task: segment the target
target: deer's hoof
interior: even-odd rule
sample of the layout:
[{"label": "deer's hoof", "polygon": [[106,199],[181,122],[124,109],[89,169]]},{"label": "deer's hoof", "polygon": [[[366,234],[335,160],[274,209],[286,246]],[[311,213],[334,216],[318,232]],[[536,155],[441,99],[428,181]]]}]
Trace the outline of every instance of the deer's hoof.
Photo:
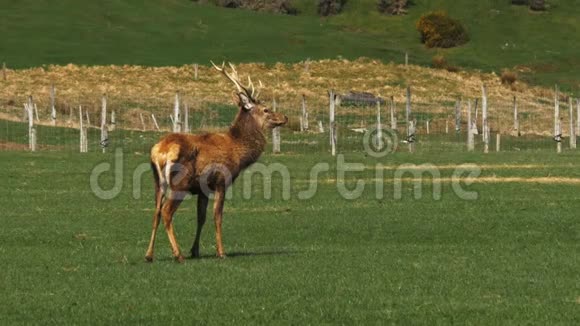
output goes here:
[{"label": "deer's hoof", "polygon": [[151,263],[153,262],[153,256],[146,256],[145,259],[146,262]]},{"label": "deer's hoof", "polygon": [[180,255],[176,257],[175,258],[178,263],[183,263],[185,260],[183,256],[182,255]]},{"label": "deer's hoof", "polygon": [[220,254],[219,252],[217,255],[217,258],[222,259],[224,259],[228,257],[223,253]]}]

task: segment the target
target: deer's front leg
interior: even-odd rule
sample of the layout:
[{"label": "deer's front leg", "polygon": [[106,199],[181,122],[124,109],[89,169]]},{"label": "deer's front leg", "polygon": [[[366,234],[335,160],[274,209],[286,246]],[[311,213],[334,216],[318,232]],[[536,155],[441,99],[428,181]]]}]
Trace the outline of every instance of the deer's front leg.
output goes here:
[{"label": "deer's front leg", "polygon": [[214,195],[214,219],[216,231],[216,244],[217,256],[220,258],[225,258],[225,255],[222,243],[222,224],[223,210],[225,195],[225,190],[217,190]]}]

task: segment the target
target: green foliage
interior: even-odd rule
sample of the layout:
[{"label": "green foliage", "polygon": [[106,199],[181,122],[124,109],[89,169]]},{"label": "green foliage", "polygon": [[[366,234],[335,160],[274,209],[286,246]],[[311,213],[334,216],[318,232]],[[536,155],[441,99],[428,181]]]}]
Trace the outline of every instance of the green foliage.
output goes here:
[{"label": "green foliage", "polygon": [[445,11],[435,11],[422,15],[418,21],[416,26],[421,35],[421,40],[428,48],[449,48],[463,45],[469,41],[469,37],[463,25],[458,20],[451,18]]}]

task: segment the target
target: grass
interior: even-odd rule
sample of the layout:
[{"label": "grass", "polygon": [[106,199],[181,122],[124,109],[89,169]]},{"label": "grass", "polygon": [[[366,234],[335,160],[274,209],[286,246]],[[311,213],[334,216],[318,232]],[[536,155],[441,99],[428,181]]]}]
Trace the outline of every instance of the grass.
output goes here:
[{"label": "grass", "polygon": [[[298,16],[285,16],[201,6],[187,0],[169,0],[145,3],[133,0],[92,2],[67,0],[59,1],[7,1],[0,9],[0,31],[4,38],[0,46],[1,60],[6,61],[9,67],[20,68],[51,64],[131,64],[159,66],[188,64],[194,62],[207,64],[211,58],[216,61],[226,59],[238,62],[296,62],[310,58],[314,59],[343,57],[352,59],[362,56],[401,63],[407,50],[411,55],[411,62],[429,66],[434,55],[443,54],[452,65],[499,72],[504,68],[516,68],[523,80],[544,85],[562,84],[563,90],[578,92],[578,60],[574,36],[579,28],[577,17],[580,9],[572,0],[553,0],[547,13],[531,13],[526,7],[509,5],[509,1],[486,0],[474,3],[443,0],[417,0],[405,17],[381,16],[375,9],[375,0],[350,1],[342,15],[326,19],[317,18],[311,1],[297,0],[296,4],[303,12]],[[427,50],[420,43],[414,24],[422,13],[441,8],[466,24],[472,40],[464,46],[448,50]]]},{"label": "grass", "polygon": [[[239,179],[225,208],[224,243],[229,257],[223,261],[214,258],[213,222],[208,221],[202,239],[202,259],[174,263],[164,231],[160,230],[155,262],[147,265],[143,258],[150,233],[153,199],[149,171],[145,170],[141,197],[133,198],[133,171],[148,160],[145,155],[127,152],[123,159],[122,191],[113,200],[101,200],[90,191],[90,172],[100,162],[116,164],[112,155],[97,154],[0,152],[0,206],[5,208],[0,245],[2,259],[0,317],[2,324],[29,323],[187,323],[220,324],[237,322],[266,324],[375,323],[414,324],[577,324],[580,289],[577,280],[580,227],[577,216],[580,205],[577,199],[578,185],[558,184],[557,178],[580,178],[577,153],[571,151],[559,156],[543,150],[496,154],[421,152],[412,155],[402,152],[376,161],[360,153],[347,154],[346,161],[364,163],[366,171],[346,173],[349,188],[357,179],[368,182],[359,200],[346,200],[338,192],[336,182],[336,160],[327,155],[264,155],[261,164],[281,163],[288,167],[292,177],[291,199],[283,200],[279,176],[272,177],[273,199],[263,199],[264,186],[256,178],[250,201],[242,199],[243,179]],[[441,200],[433,200],[428,181],[422,199],[413,199],[413,183],[403,182],[402,199],[394,199],[393,170],[385,170],[384,198],[377,199],[373,182],[376,163],[397,167],[404,163],[451,165],[469,161],[484,166],[481,177],[554,177],[555,184],[477,183],[463,186],[478,193],[477,201],[462,201],[444,181]],[[188,252],[195,230],[194,201],[186,201],[176,215],[176,229],[181,249]],[[321,161],[330,164],[330,172],[322,172],[315,197],[307,200],[298,200],[298,194],[307,188],[310,168]],[[104,188],[114,185],[113,173],[106,173],[99,179]],[[453,169],[441,169],[441,178],[450,177]]]}]

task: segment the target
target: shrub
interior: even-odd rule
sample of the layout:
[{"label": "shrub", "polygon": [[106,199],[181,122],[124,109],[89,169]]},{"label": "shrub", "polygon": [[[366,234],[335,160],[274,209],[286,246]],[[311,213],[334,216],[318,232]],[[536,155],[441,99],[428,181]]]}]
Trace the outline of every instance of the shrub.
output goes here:
[{"label": "shrub", "polygon": [[508,70],[504,70],[500,76],[501,82],[504,85],[508,85],[510,86],[514,84],[517,80],[517,75],[515,72]]},{"label": "shrub", "polygon": [[272,1],[266,0],[195,0],[196,2],[201,3],[211,3],[219,7],[232,8],[246,9],[256,11],[261,11],[285,14],[294,15],[298,14],[298,10],[291,5],[291,0],[276,0]]},{"label": "shrub", "polygon": [[446,69],[448,65],[447,62],[446,58],[442,55],[435,55],[432,59],[432,67],[438,69]]},{"label": "shrub", "polygon": [[319,0],[318,3],[318,7],[317,11],[320,16],[329,16],[339,14],[342,10],[345,4],[346,4],[346,0]]},{"label": "shrub", "polygon": [[457,20],[450,18],[446,12],[440,11],[435,11],[422,15],[418,21],[416,26],[421,35],[421,41],[429,48],[437,47],[442,48],[450,48],[464,44],[469,41],[469,37],[463,25]]},{"label": "shrub", "polygon": [[529,0],[511,0],[511,4],[514,5],[527,5],[529,4]]},{"label": "shrub", "polygon": [[384,14],[397,15],[402,15],[407,13],[407,9],[409,5],[409,0],[379,0],[378,3],[378,11]]},{"label": "shrub", "polygon": [[530,9],[536,11],[542,11],[546,10],[546,7],[545,0],[530,0]]}]

